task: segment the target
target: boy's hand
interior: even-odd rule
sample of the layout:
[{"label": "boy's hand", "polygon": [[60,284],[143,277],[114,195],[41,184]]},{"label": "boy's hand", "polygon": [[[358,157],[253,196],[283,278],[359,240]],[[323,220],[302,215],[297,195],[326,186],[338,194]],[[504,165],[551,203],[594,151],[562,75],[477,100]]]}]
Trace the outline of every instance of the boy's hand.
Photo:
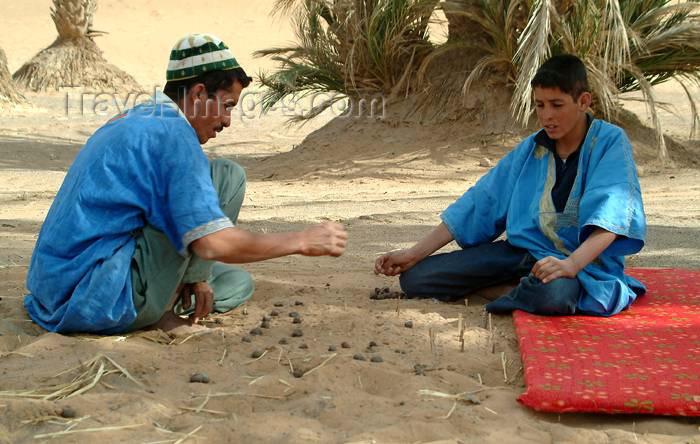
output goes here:
[{"label": "boy's hand", "polygon": [[307,256],[323,256],[327,255],[337,257],[342,255],[346,247],[348,237],[347,233],[341,224],[333,222],[326,222],[310,227],[302,232],[302,241],[301,254]]},{"label": "boy's hand", "polygon": [[552,256],[548,256],[536,262],[532,269],[532,274],[546,284],[558,278],[574,278],[580,270],[571,258],[564,259],[562,260]]},{"label": "boy's hand", "polygon": [[376,261],[374,270],[375,274],[383,274],[387,276],[394,276],[403,272],[409,269],[418,262],[419,258],[413,253],[411,249],[404,249],[386,253],[378,258]]}]

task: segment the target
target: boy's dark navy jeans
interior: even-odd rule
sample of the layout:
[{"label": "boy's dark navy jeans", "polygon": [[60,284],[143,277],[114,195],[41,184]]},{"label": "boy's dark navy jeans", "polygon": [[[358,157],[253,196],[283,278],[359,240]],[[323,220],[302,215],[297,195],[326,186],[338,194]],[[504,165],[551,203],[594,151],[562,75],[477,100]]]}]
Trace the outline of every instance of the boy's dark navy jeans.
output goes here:
[{"label": "boy's dark navy jeans", "polygon": [[517,309],[532,313],[544,315],[574,315],[581,289],[578,279],[560,278],[545,284],[529,273],[537,260],[526,250],[515,247],[505,241],[496,241],[461,250],[430,256],[419,262],[400,276],[400,284],[403,291],[411,297],[432,298],[444,301],[452,301],[466,296],[479,289],[511,281],[520,277],[520,282],[514,289],[486,305],[486,310],[493,313],[507,313]]}]

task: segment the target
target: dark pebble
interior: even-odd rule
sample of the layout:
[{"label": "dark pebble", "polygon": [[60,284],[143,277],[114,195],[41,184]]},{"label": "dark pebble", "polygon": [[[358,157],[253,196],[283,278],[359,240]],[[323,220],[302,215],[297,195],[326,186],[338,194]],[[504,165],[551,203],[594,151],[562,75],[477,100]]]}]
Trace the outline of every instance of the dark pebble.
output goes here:
[{"label": "dark pebble", "polygon": [[280,302],[277,302],[273,304],[276,307],[283,307],[284,305],[284,304]]},{"label": "dark pebble", "polygon": [[263,322],[269,322],[271,320],[270,317],[266,316],[263,316],[261,320]]},{"label": "dark pebble", "polygon": [[263,321],[260,326],[262,328],[268,329],[270,328],[270,324],[269,321]]},{"label": "dark pebble", "polygon": [[303,331],[300,329],[296,329],[292,331],[291,336],[294,337],[302,337],[303,335]]},{"label": "dark pebble", "polygon": [[341,345],[342,348],[351,348],[351,345],[347,342],[342,342]]},{"label": "dark pebble", "polygon": [[417,375],[425,376],[425,373],[428,368],[428,366],[427,365],[419,364],[415,364],[414,367],[414,373]]},{"label": "dark pebble", "polygon": [[332,345],[328,347],[328,351],[330,352],[334,352],[338,349],[334,346]]},{"label": "dark pebble", "polygon": [[275,310],[273,310],[268,314],[273,317],[277,317],[279,314],[279,312]]},{"label": "dark pebble", "polygon": [[278,341],[279,344],[284,345],[288,344],[288,342],[287,338],[284,337],[282,338]]},{"label": "dark pebble", "polygon": [[246,342],[248,343],[252,342],[252,338],[249,336],[243,336],[241,339],[242,342]]},{"label": "dark pebble", "polygon": [[404,326],[407,328],[413,328],[413,321],[409,320],[407,321],[405,321]]},{"label": "dark pebble", "polygon": [[63,407],[60,413],[60,416],[64,418],[74,418],[77,416],[77,412],[72,407],[68,406],[64,407]]},{"label": "dark pebble", "polygon": [[378,344],[374,341],[370,341],[368,345],[368,347],[376,347],[377,345]]},{"label": "dark pebble", "polygon": [[296,318],[293,318],[293,324],[298,324],[302,323],[302,318],[298,317],[294,317]]},{"label": "dark pebble", "polygon": [[294,377],[299,378],[304,377],[302,376],[306,373],[304,371],[299,368],[298,368],[294,370],[293,375]]},{"label": "dark pebble", "polygon": [[383,358],[382,357],[378,355],[375,355],[370,358],[370,361],[375,363],[379,363],[383,362]]},{"label": "dark pebble", "polygon": [[366,360],[365,356],[359,353],[353,355],[353,359],[355,360],[364,361]]},{"label": "dark pebble", "polygon": [[307,344],[305,343],[303,343],[299,345],[299,349],[307,349],[309,348]]},{"label": "dark pebble", "polygon": [[290,312],[289,315],[290,317],[295,318],[299,318],[300,316],[301,315],[297,312]]},{"label": "dark pebble", "polygon": [[295,301],[294,305],[297,306],[303,306],[304,304],[304,302],[300,301]]},{"label": "dark pebble", "polygon": [[249,333],[254,336],[258,336],[263,334],[262,330],[261,329],[256,327],[257,328],[253,328]]},{"label": "dark pebble", "polygon": [[199,383],[208,384],[210,381],[210,379],[206,373],[195,373],[191,375],[190,379],[190,383]]},{"label": "dark pebble", "polygon": [[255,359],[259,358],[263,355],[263,351],[259,350],[254,350],[251,354],[251,358]]}]

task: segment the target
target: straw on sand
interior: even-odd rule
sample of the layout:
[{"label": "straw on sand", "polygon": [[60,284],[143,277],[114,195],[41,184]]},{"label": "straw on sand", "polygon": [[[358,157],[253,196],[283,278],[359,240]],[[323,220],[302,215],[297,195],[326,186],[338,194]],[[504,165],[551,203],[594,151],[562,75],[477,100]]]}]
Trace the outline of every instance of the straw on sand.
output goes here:
[{"label": "straw on sand", "polygon": [[477,405],[482,402],[477,398],[474,395],[483,391],[501,389],[506,389],[509,387],[486,387],[480,389],[453,394],[446,393],[427,389],[422,389],[418,391],[419,395],[453,400],[453,404],[450,410],[442,419],[449,419],[455,410],[459,402],[472,405]]},{"label": "straw on sand", "polygon": [[[4,391],[0,392],[0,397],[31,398],[36,398],[44,400],[54,400],[67,399],[79,395],[88,391],[96,386],[104,376],[115,373],[120,373],[140,387],[144,388],[143,384],[131,375],[128,371],[109,356],[100,353],[85,363],[79,366],[71,368],[60,373],[54,376],[56,377],[79,370],[83,371],[72,379],[71,383],[64,384],[56,384],[48,387],[31,390],[19,391]],[[107,369],[110,365],[114,369]]]}]

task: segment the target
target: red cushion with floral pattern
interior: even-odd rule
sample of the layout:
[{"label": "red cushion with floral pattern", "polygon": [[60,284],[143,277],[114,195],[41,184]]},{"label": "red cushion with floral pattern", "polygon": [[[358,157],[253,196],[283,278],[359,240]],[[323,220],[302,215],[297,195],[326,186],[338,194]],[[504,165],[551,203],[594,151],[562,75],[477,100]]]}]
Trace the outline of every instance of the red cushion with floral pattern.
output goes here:
[{"label": "red cushion with floral pattern", "polygon": [[669,269],[628,269],[628,273],[643,282],[648,288],[647,294],[641,297],[627,310],[613,317],[591,317],[587,316],[547,317],[534,315],[519,311],[513,314],[522,356],[526,385],[526,390],[517,400],[538,411],[559,412],[641,413],[661,415],[700,416],[700,271]]}]

